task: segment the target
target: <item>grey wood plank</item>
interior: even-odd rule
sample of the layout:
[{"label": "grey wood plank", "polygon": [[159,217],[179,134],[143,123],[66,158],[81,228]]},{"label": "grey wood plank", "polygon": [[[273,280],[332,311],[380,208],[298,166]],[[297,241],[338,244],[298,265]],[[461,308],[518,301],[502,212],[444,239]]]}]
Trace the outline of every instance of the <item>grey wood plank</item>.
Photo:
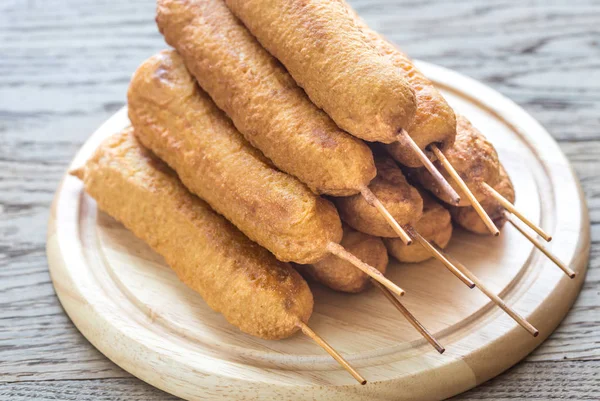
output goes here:
[{"label": "grey wood plank", "polygon": [[506,373],[491,380],[467,392],[453,398],[453,400],[494,400],[498,401],[519,400],[563,400],[567,399],[578,400],[597,400],[600,393],[600,362],[596,361],[586,362],[529,362],[521,363]]},{"label": "grey wood plank", "polygon": [[[597,400],[600,389],[600,361],[591,361],[583,363],[568,363],[550,362],[522,363],[507,373],[477,387],[477,391],[470,391],[453,398],[457,400],[494,400],[499,401],[516,400],[562,400],[566,399],[587,400]],[[34,399],[41,401],[50,400],[96,401],[137,400],[151,401],[180,399],[154,388],[135,378],[129,378],[86,380],[32,381],[0,384],[0,400],[22,401]]]},{"label": "grey wood plank", "polygon": [[0,400],[21,401],[37,400],[41,401],[52,400],[75,401],[115,401],[119,400],[144,401],[169,401],[180,400],[180,398],[173,396],[151,386],[133,377],[118,379],[76,380],[9,383],[0,384]]}]

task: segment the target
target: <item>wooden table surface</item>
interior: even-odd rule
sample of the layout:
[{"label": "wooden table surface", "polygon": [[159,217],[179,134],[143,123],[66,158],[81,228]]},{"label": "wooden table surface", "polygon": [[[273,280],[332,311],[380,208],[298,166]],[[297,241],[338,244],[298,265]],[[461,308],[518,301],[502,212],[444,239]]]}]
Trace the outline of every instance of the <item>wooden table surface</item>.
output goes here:
[{"label": "wooden table surface", "polygon": [[[176,399],[126,373],[93,348],[68,320],[56,297],[48,274],[45,250],[45,234],[51,200],[58,183],[74,153],[99,124],[124,105],[129,78],[139,63],[165,46],[154,24],[154,1],[80,0],[65,1],[1,0],[0,5],[0,400],[169,400]],[[398,42],[411,56],[445,66],[482,81],[519,103],[549,130],[571,161],[583,184],[590,210],[593,242],[588,276],[576,304],[559,328],[541,347],[513,369],[455,399],[541,399],[600,399],[600,161],[600,2],[593,0],[355,0],[350,1],[372,26]]]}]

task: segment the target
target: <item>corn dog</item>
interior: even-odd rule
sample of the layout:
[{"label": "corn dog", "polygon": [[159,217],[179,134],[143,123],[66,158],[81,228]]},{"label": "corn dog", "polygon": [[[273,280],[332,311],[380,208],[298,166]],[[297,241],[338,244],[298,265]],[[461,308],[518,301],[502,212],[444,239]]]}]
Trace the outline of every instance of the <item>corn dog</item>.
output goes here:
[{"label": "corn dog", "polygon": [[[353,293],[361,292],[368,288],[371,282],[371,278],[347,262],[333,256],[328,256],[322,260],[311,265],[294,265],[299,271],[334,290],[339,291]],[[378,269],[383,274],[385,274],[388,262],[388,258],[387,251],[381,239],[354,230],[347,225],[343,225],[344,236],[340,244],[355,256]]]},{"label": "corn dog", "polygon": [[[515,192],[514,187],[504,167],[500,163],[498,172],[499,180],[494,186],[484,183],[483,187],[487,194],[486,198],[480,202],[480,206],[489,217],[497,229],[501,229],[507,221],[521,234],[565,273],[569,277],[572,279],[576,277],[576,273],[566,264],[544,247],[541,242],[519,225],[513,217],[516,217],[546,241],[551,241],[552,237],[522,214],[514,205],[515,197]],[[454,221],[459,225],[467,230],[475,233],[484,235],[488,233],[487,227],[480,218],[481,214],[473,207],[449,207],[450,212]]]},{"label": "corn dog", "polygon": [[[412,239],[416,240],[424,252],[434,257],[467,285],[472,287],[474,284],[463,274],[456,267],[444,254],[430,244],[413,224],[418,222],[423,212],[423,200],[418,190],[410,185],[406,180],[402,172],[396,164],[390,157],[378,156],[376,160],[379,174],[371,184],[374,193],[377,192],[382,199],[386,199],[389,208],[396,213],[395,218],[401,221],[407,221],[404,227]],[[368,216],[370,209],[364,207],[359,199],[349,197],[335,200],[342,219],[353,228],[371,235],[379,235],[385,238],[396,238],[395,233],[384,232],[385,226],[379,216]]]},{"label": "corn dog", "polygon": [[[405,128],[418,147],[431,157],[431,152],[426,149],[431,143],[437,143],[443,151],[453,144],[456,134],[456,120],[454,112],[443,97],[430,80],[425,77],[421,71],[416,68],[412,60],[396,46],[388,41],[378,33],[370,28],[358,15],[355,11],[348,6],[357,24],[365,35],[366,40],[403,72],[404,77],[415,93],[417,106],[415,116],[411,124]],[[409,167],[421,167],[422,163],[415,153],[404,143],[400,141],[389,144],[385,147],[392,157],[402,164]]]},{"label": "corn dog", "polygon": [[[354,266],[337,258],[328,257],[312,265],[294,265],[305,276],[310,277],[334,290],[351,293],[356,293],[364,291],[372,284],[382,291],[383,295],[404,315],[407,320],[427,341],[431,343],[438,352],[442,353],[446,350],[403,304],[380,284],[363,273],[359,272]],[[343,225],[344,235],[341,244],[352,253],[376,268],[384,274],[389,260],[386,247],[381,239],[354,230],[347,225]]]},{"label": "corn dog", "polygon": [[[421,195],[423,199],[423,213],[421,219],[414,224],[414,228],[427,240],[434,243],[441,249],[445,249],[451,238],[453,230],[449,211],[427,194],[422,191]],[[422,247],[413,246],[408,247],[397,238],[382,238],[389,253],[400,262],[411,263],[418,263],[430,259],[433,255]]]},{"label": "corn dog", "polygon": [[219,108],[226,112],[236,127],[252,145],[260,150],[281,170],[297,177],[316,193],[340,196],[356,194],[375,177],[376,172],[371,151],[365,143],[341,130],[327,115],[313,104],[277,60],[266,51],[230,11],[222,0],[159,0],[156,19],[158,27],[168,43],[177,49],[189,70],[204,90],[208,93]]},{"label": "corn dog", "polygon": [[[514,199],[514,188],[498,159],[497,153],[492,144],[462,116],[458,116],[458,128],[459,134],[455,143],[445,154],[433,146],[433,151],[438,158],[438,162],[444,165],[446,173],[452,177],[455,185],[461,189],[463,193],[467,195],[468,202],[458,202],[458,206],[472,206],[473,210],[481,220],[479,224],[474,222],[472,213],[463,212],[463,218],[466,225],[473,226],[475,230],[480,230],[482,222],[489,232],[495,236],[499,235],[499,229],[507,220],[504,210],[514,215],[539,235],[546,241],[551,241],[551,236],[516,209],[511,199]],[[433,177],[422,171],[416,174],[418,179],[430,190],[437,191],[436,183],[432,181],[427,185],[427,181]],[[507,197],[494,188],[497,184],[502,191],[507,191]],[[491,212],[487,212],[482,202],[486,203]],[[440,198],[448,202],[448,198],[440,194]],[[542,246],[533,239],[534,244],[538,247]],[[530,240],[529,235],[523,234]]]},{"label": "corn dog", "polygon": [[[475,233],[485,235],[490,233],[476,212],[473,207],[455,207],[449,206],[448,209],[453,219],[458,225],[467,230]],[[502,228],[506,222],[505,210],[500,203],[490,196],[488,196],[481,201],[481,205],[490,217],[498,229]],[[515,203],[515,192],[511,181],[503,166],[500,164],[499,172],[500,180],[494,185],[494,189],[510,202]]]},{"label": "corn dog", "polygon": [[388,279],[375,268],[358,259],[339,244],[342,237],[341,221],[333,204],[314,194],[295,178],[275,169],[263,155],[244,140],[227,118],[198,87],[175,51],[164,51],[144,62],[134,75],[128,91],[129,115],[139,140],[175,169],[183,183],[195,194],[199,195],[249,237],[272,252],[280,260],[306,264],[315,263],[331,253],[346,260],[399,296],[404,295],[404,291]]},{"label": "corn dog", "polygon": [[312,101],[321,108],[343,129],[355,136],[365,140],[388,143],[396,141],[399,131],[410,126],[415,113],[416,101],[414,93],[397,68],[368,43],[342,1],[295,0],[226,0],[227,5],[268,51],[281,61],[295,80],[306,92]]},{"label": "corn dog", "polygon": [[316,196],[296,179],[273,168],[267,159],[243,139],[226,117],[197,86],[177,53],[173,51],[164,51],[144,62],[134,74],[128,91],[129,117],[141,142],[153,151],[176,171],[186,187],[206,201],[219,213],[223,215],[250,238],[267,248],[280,260],[301,263],[314,263],[327,255],[327,244],[340,241],[342,237],[341,223],[335,207],[328,201]]},{"label": "corn dog", "polygon": [[214,212],[205,202],[188,192],[171,170],[143,147],[133,135],[132,128],[107,139],[84,166],[72,173],[83,181],[86,192],[95,198],[100,208],[118,220],[161,255],[186,285],[198,292],[211,308],[221,313],[232,324],[244,332],[265,339],[279,339],[291,336],[298,330],[298,322],[307,322],[313,310],[313,297],[307,284],[289,264],[278,261],[266,250],[251,241],[225,219]]},{"label": "corn dog", "polygon": [[[377,177],[370,183],[369,187],[375,196],[381,201],[399,224],[403,225],[415,223],[420,220],[423,210],[423,201],[417,189],[409,184],[401,171],[390,157],[378,155],[375,160],[378,173]],[[355,229],[370,235],[384,237],[399,237],[396,233],[388,224],[384,218],[359,195],[333,199],[342,220]]]},{"label": "corn dog", "polygon": [[[492,186],[496,185],[500,180],[499,169],[500,165],[496,151],[492,144],[463,116],[457,114],[457,134],[454,144],[444,152],[445,156],[468,186],[477,200],[482,202],[488,195],[482,187],[484,182]],[[445,192],[441,190],[438,183],[426,169],[418,168],[409,170],[409,177],[414,178],[426,189],[443,201],[451,205],[455,205]],[[454,181],[450,180],[451,185],[461,197],[461,202],[456,206],[470,206],[468,198]],[[443,176],[450,178],[449,174],[441,168]],[[437,160],[436,165],[440,166]]]}]

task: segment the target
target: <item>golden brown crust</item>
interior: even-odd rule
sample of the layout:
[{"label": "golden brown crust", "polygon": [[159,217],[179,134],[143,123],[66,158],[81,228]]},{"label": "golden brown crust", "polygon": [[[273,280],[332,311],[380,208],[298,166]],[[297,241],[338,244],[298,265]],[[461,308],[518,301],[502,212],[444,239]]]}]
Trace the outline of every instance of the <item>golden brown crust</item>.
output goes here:
[{"label": "golden brown crust", "polygon": [[[460,226],[471,232],[484,235],[490,235],[489,231],[473,207],[448,207],[454,221]],[[504,208],[489,195],[480,203],[488,214],[498,229],[502,228],[506,221]],[[515,199],[515,193],[513,185],[507,173],[502,165],[500,165],[500,178],[498,183],[494,185],[494,189],[507,199],[509,202],[514,203]]]},{"label": "golden brown crust", "polygon": [[[376,156],[375,162],[378,172],[377,177],[370,183],[369,188],[382,203],[400,225],[413,224],[421,218],[423,207],[423,202],[418,191],[407,182],[402,172],[391,158],[386,156]],[[334,199],[342,220],[355,229],[371,235],[383,237],[397,237],[397,235],[377,209],[366,201],[364,197],[359,194],[352,196]]]},{"label": "golden brown crust", "polygon": [[365,140],[389,143],[395,140],[398,130],[409,126],[414,116],[416,105],[415,94],[398,69],[367,42],[343,1],[296,0],[226,0],[227,5],[269,52],[282,62],[295,80],[306,92],[312,101],[321,108],[343,129],[355,136]]},{"label": "golden brown crust", "polygon": [[[499,182],[499,171],[500,165],[496,151],[492,144],[463,116],[457,114],[457,133],[454,145],[444,152],[449,161],[463,179],[478,201],[482,201],[487,195],[482,186],[483,181],[492,186]],[[439,184],[425,168],[411,169],[409,173],[410,177],[416,179],[423,187],[448,204],[453,204],[448,194],[440,188]],[[457,192],[461,198],[460,206],[470,206],[468,199],[437,160],[435,165]]]},{"label": "golden brown crust", "polygon": [[[370,277],[350,263],[332,255],[312,265],[295,265],[299,270],[332,289],[338,291],[353,293],[361,292],[368,288],[371,282]],[[381,272],[385,274],[388,262],[388,258],[387,251],[381,239],[377,237],[372,236],[356,231],[344,224],[344,234],[341,244],[349,252],[363,261],[376,268]]]},{"label": "golden brown crust", "polygon": [[297,331],[296,322],[307,322],[312,312],[313,304],[312,294],[305,281],[286,263],[277,261],[269,252],[251,241],[225,219],[214,212],[205,202],[188,192],[171,169],[142,147],[129,128],[125,131],[109,138],[98,148],[94,155],[78,173],[84,183],[86,191],[96,200],[100,208],[118,220],[161,255],[185,284],[199,293],[211,308],[223,314],[229,322],[248,334],[267,339],[285,338]]},{"label": "golden brown crust", "polygon": [[[451,238],[453,230],[450,213],[430,196],[423,192],[423,213],[422,217],[413,227],[427,240],[437,245],[443,249],[447,246]],[[400,262],[411,263],[418,263],[427,260],[431,258],[431,254],[418,244],[407,246],[398,238],[384,238],[384,242],[390,254]]]},{"label": "golden brown crust", "polygon": [[128,91],[129,117],[141,142],[153,151],[176,171],[186,187],[206,201],[250,238],[268,249],[280,260],[301,263],[312,263],[327,255],[327,243],[340,241],[342,236],[341,222],[335,208],[330,202],[315,195],[294,177],[276,170],[262,154],[245,141],[222,111],[217,108],[206,93],[202,92],[186,69],[180,56],[175,51],[164,51],[144,62],[135,73]]},{"label": "golden brown crust", "polygon": [[167,42],[178,50],[188,68],[200,85],[211,97],[218,107],[225,111],[238,129],[252,145],[259,149],[280,169],[297,177],[317,193],[339,196],[345,196],[355,194],[375,177],[376,171],[371,152],[365,143],[341,130],[325,113],[314,105],[277,60],[265,50],[228,9],[222,0],[158,0],[157,23]]},{"label": "golden brown crust", "polygon": [[[405,128],[409,135],[419,147],[427,153],[426,147],[432,143],[438,143],[444,150],[453,144],[456,133],[456,120],[454,112],[443,97],[430,80],[426,78],[424,74],[416,68],[412,60],[396,46],[368,26],[352,8],[350,11],[368,42],[403,72],[403,76],[416,94],[416,111],[415,116],[411,124]],[[408,145],[403,142],[396,142],[386,146],[387,151],[400,163],[410,167],[421,167],[422,163]]]}]

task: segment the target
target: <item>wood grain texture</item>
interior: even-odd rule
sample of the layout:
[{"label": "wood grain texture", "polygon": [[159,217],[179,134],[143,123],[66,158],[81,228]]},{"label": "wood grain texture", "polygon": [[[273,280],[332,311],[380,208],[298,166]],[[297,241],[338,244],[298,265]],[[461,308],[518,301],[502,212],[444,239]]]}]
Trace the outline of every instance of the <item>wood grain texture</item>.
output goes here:
[{"label": "wood grain texture", "polygon": [[[522,363],[503,375],[483,384],[476,389],[453,398],[458,401],[477,400],[511,401],[524,399],[547,400],[560,400],[571,399],[596,401],[600,382],[600,377],[597,373],[600,368],[600,362],[596,361],[580,362],[540,362]],[[127,400],[132,401],[175,401],[180,399],[153,387],[133,377],[126,378],[78,380],[10,382],[0,386],[0,397],[14,401],[28,401],[32,399],[43,401],[57,400],[74,401],[88,400],[103,401]],[[557,380],[549,380],[550,375],[557,376]]]},{"label": "wood grain texture", "polygon": [[[139,63],[165,45],[154,27],[154,2],[150,0],[114,1],[35,1],[3,0],[0,7],[0,209],[0,399],[31,399],[33,387],[42,396],[73,400],[79,388],[85,389],[77,399],[170,399],[165,394],[128,375],[97,352],[73,326],[58,303],[48,276],[44,246],[49,207],[53,193],[70,159],[92,130],[124,104],[128,80]],[[517,102],[542,123],[557,140],[577,171],[587,196],[592,224],[592,253],[586,283],[574,307],[559,328],[538,350],[511,371],[465,394],[460,399],[511,399],[580,398],[598,391],[597,363],[600,359],[600,199],[599,154],[600,59],[599,36],[600,5],[594,0],[576,1],[446,0],[349,0],[370,24],[401,45],[411,56],[440,64],[481,80]]]}]

